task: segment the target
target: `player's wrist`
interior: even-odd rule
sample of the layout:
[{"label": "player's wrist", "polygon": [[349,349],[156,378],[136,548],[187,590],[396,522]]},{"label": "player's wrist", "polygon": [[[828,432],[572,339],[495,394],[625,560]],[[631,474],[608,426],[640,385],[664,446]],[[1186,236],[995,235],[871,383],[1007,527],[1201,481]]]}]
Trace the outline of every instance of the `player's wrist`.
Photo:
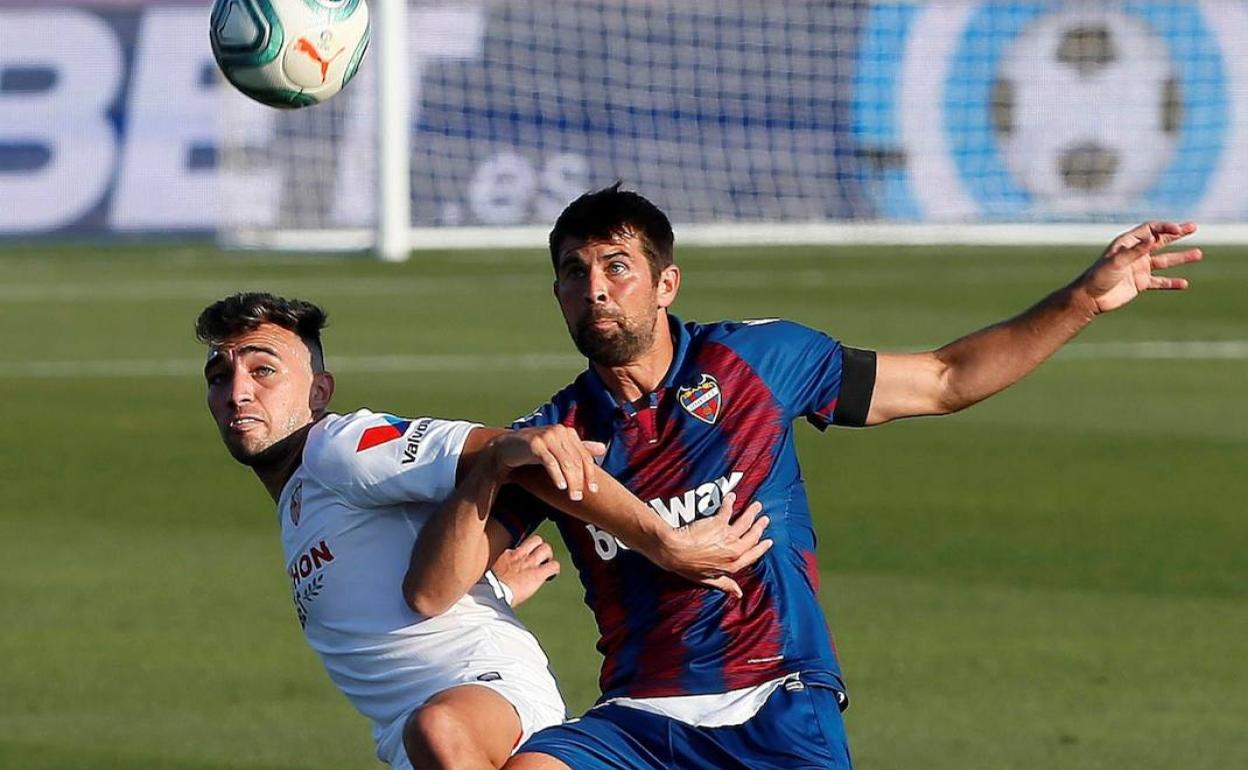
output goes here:
[{"label": "player's wrist", "polygon": [[676,530],[668,526],[660,519],[652,523],[650,530],[646,533],[649,539],[649,547],[644,555],[661,568],[667,571],[672,571],[680,565],[679,544],[679,537]]},{"label": "player's wrist", "polygon": [[506,436],[502,435],[494,438],[485,446],[482,452],[482,461],[477,465],[483,476],[493,482],[507,482],[515,469],[508,464],[505,457],[506,447],[505,443]]},{"label": "player's wrist", "polygon": [[1058,292],[1058,300],[1081,325],[1089,323],[1102,312],[1088,284],[1088,279],[1085,275],[1063,290]]}]

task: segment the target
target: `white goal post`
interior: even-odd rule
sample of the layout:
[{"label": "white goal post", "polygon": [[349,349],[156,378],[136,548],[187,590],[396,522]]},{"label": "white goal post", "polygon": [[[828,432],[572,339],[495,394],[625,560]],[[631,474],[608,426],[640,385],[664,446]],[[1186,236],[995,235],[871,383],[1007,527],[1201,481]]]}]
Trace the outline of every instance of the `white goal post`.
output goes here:
[{"label": "white goal post", "polygon": [[577,194],[621,180],[671,214],[680,243],[712,245],[819,244],[1098,244],[1140,218],[1195,219],[1203,224],[1201,242],[1248,242],[1248,91],[1248,7],[1236,0],[1023,2],[878,0],[492,0],[464,3],[373,0],[373,45],[356,81],[326,105],[281,114],[229,99],[222,159],[223,244],[305,250],[370,250],[391,261],[421,248],[540,248],[558,210]]}]

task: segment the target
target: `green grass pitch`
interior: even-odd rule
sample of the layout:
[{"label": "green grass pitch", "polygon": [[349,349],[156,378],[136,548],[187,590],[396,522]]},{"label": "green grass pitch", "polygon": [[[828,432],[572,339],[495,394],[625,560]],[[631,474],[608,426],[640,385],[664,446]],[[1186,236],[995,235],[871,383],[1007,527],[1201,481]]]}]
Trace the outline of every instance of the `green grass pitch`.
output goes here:
[{"label": "green grass pitch", "polygon": [[[0,767],[24,770],[128,768],[183,770],[350,770],[376,767],[366,724],[334,689],[302,639],[291,604],[271,504],[254,478],[228,458],[206,414],[192,322],[201,306],[234,290],[262,288],[318,300],[329,309],[328,358],[340,374],[336,405],[505,422],[531,409],[575,374],[579,367],[551,296],[548,262],[541,252],[424,254],[399,267],[360,259],[224,254],[194,244],[9,247],[0,252],[0,475]],[[1087,329],[1074,348],[1004,394],[961,415],[857,431],[799,429],[800,451],[817,522],[825,604],[854,700],[846,718],[857,763],[866,769],[1244,768],[1248,757],[1248,252],[1212,247],[1188,294],[1150,296]],[[1020,310],[1085,267],[1094,250],[927,249],[685,249],[680,315],[694,320],[785,315],[860,346],[910,350],[937,344]],[[593,702],[597,664],[592,624],[570,571],[521,611],[549,653],[574,711]],[[1219,343],[1157,348],[1154,341]]]}]

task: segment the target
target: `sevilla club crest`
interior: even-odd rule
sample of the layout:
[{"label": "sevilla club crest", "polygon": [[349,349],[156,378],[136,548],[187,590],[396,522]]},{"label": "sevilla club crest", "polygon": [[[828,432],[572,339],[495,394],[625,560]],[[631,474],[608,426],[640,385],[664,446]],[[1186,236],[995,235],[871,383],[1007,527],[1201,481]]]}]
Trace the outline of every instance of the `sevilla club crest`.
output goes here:
[{"label": "sevilla club crest", "polygon": [[291,500],[289,506],[289,515],[291,523],[295,526],[298,526],[301,517],[302,501],[302,492],[303,486],[301,478],[296,484],[291,496]]},{"label": "sevilla club crest", "polygon": [[714,424],[720,412],[723,400],[719,384],[713,376],[704,373],[700,375],[700,380],[696,385],[689,387],[683,387],[678,390],[678,399],[682,407],[696,418],[708,424]]}]

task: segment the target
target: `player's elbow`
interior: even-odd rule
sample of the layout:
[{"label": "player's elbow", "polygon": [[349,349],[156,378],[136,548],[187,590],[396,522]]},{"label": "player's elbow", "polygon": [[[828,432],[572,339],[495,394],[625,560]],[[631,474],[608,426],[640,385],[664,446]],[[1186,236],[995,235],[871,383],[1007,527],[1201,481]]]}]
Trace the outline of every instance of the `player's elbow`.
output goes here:
[{"label": "player's elbow", "polygon": [[944,349],[923,353],[901,354],[880,354],[877,359],[877,370],[874,391],[865,425],[876,425],[904,418],[945,415],[966,407],[959,394],[957,365]]},{"label": "player's elbow", "polygon": [[405,578],[403,585],[403,596],[405,603],[413,612],[428,617],[440,615],[450,609],[454,605],[455,600],[444,594],[429,589],[415,576],[410,571]]},{"label": "player's elbow", "polygon": [[935,416],[948,415],[965,409],[978,401],[967,390],[964,384],[964,373],[957,360],[941,355],[942,351],[937,351],[930,364],[929,377],[931,384],[928,401],[927,414]]}]

